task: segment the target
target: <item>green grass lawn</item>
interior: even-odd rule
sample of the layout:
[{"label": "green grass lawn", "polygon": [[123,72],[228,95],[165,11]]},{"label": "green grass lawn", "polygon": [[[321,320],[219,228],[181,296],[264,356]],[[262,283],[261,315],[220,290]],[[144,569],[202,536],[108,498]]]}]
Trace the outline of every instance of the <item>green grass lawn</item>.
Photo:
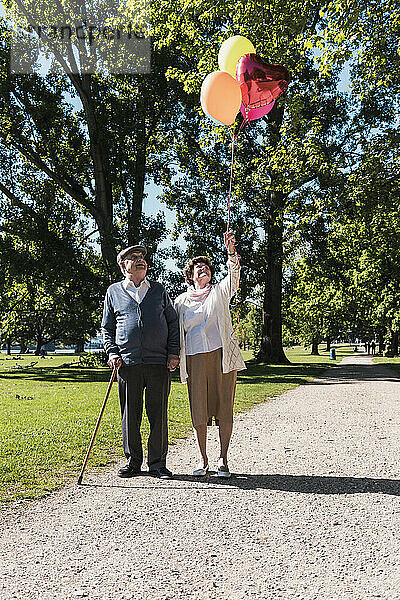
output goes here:
[{"label": "green grass lawn", "polygon": [[[26,355],[16,361],[0,353],[0,502],[5,503],[17,500],[38,498],[55,489],[72,478],[77,478],[102,404],[110,375],[110,370],[106,368],[83,368],[78,366],[77,357],[56,355],[39,360],[31,355]],[[309,356],[302,347],[286,351],[291,364],[285,365],[272,365],[256,364],[249,353],[245,353],[248,369],[239,373],[235,405],[235,412],[244,412],[255,404],[265,401],[312,379],[334,363],[327,352],[320,349],[321,356]],[[123,456],[120,429],[120,415],[116,384],[114,384],[92,452],[87,469],[96,469],[111,463],[115,458]],[[178,376],[174,375],[169,404],[169,432],[171,444],[187,436],[191,429],[186,386],[178,381]],[[337,361],[350,352],[348,346],[337,349]],[[148,422],[144,417],[142,429],[146,441],[148,431]]]},{"label": "green grass lawn", "polygon": [[400,373],[400,357],[395,357],[391,358],[387,357],[374,357],[374,362],[384,364],[392,369],[397,372]]}]

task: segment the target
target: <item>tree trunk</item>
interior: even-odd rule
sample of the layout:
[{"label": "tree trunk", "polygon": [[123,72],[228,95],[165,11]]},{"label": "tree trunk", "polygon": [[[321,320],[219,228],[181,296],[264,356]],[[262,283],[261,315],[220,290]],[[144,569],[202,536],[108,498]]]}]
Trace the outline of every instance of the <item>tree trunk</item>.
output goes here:
[{"label": "tree trunk", "polygon": [[313,338],[312,341],[312,346],[311,355],[315,355],[317,356],[319,355],[318,344],[318,340],[317,338]]},{"label": "tree trunk", "polygon": [[96,222],[99,232],[101,253],[105,266],[109,283],[112,283],[120,275],[120,271],[116,261],[117,254],[115,246],[115,237],[113,234],[113,229],[112,214],[105,215],[103,214],[97,217]]},{"label": "tree trunk", "polygon": [[282,338],[282,281],[283,275],[282,271],[283,259],[283,227],[280,216],[285,200],[283,192],[271,192],[271,204],[270,219],[267,225],[267,265],[264,288],[264,296],[262,316],[262,333],[260,350],[257,356],[257,361],[275,364],[286,364],[290,362],[283,351]]},{"label": "tree trunk", "polygon": [[[104,138],[105,134],[104,128],[99,125],[95,107],[96,103],[93,99],[97,97],[97,80],[90,73],[81,75],[80,84],[76,88],[80,96],[86,116],[90,145],[90,151],[93,163],[95,187],[95,217],[99,232],[102,257],[106,268],[108,279],[111,283],[119,273],[119,268],[116,263],[116,252],[113,219],[113,195],[109,159],[106,149],[107,145]],[[76,85],[76,80],[71,78],[72,82]]]},{"label": "tree trunk", "polygon": [[21,340],[20,343],[20,352],[21,354],[25,354],[27,350],[27,343],[26,345],[25,341]]},{"label": "tree trunk", "polygon": [[81,340],[76,341],[76,345],[75,354],[79,354],[84,352],[84,339],[79,339]]},{"label": "tree trunk", "polygon": [[6,341],[6,351],[7,355],[11,355],[11,341],[9,337]]},{"label": "tree trunk", "polygon": [[145,183],[146,165],[146,141],[145,116],[144,112],[139,118],[137,130],[135,173],[135,180],[132,207],[128,209],[128,245],[134,245],[141,242],[141,221],[143,206],[143,200]]},{"label": "tree trunk", "polygon": [[391,343],[392,351],[394,356],[398,356],[399,352],[399,336],[398,332],[393,332],[392,334]]},{"label": "tree trunk", "polygon": [[43,338],[41,334],[38,334],[36,338],[36,342],[35,355],[38,356],[40,355],[41,349],[44,344],[44,342]]},{"label": "tree trunk", "polygon": [[384,333],[381,331],[379,331],[378,334],[378,354],[382,354],[383,356],[384,348]]},{"label": "tree trunk", "polygon": [[330,352],[331,346],[331,339],[332,338],[328,337],[326,339],[326,351],[329,352]]},{"label": "tree trunk", "polygon": [[[264,296],[262,318],[262,329],[261,344],[257,359],[264,362],[276,364],[286,364],[290,362],[284,353],[282,342],[282,282],[283,276],[282,272],[283,258],[283,212],[286,201],[286,196],[282,191],[270,190],[266,218],[267,248],[267,265],[264,286]],[[268,134],[270,143],[274,146],[278,146],[281,138],[280,129],[283,121],[284,107],[275,105],[269,115],[269,120]]]}]

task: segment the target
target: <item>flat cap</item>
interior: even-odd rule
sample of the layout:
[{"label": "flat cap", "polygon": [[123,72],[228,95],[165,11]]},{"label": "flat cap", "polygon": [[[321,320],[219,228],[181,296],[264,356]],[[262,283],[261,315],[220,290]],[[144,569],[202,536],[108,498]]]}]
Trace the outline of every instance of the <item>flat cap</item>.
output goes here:
[{"label": "flat cap", "polygon": [[134,252],[141,252],[145,257],[147,253],[147,248],[141,245],[134,245],[120,251],[118,255],[117,256],[117,263],[119,264],[130,254]]}]

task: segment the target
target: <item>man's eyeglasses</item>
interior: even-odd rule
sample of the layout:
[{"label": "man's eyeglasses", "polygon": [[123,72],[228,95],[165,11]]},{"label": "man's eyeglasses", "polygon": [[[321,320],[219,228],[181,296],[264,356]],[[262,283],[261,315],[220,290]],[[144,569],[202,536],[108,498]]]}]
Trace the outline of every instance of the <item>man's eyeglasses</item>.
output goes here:
[{"label": "man's eyeglasses", "polygon": [[144,256],[143,254],[139,254],[137,255],[132,255],[129,257],[124,259],[124,263],[125,262],[129,261],[134,263],[138,261],[139,260],[144,260]]}]

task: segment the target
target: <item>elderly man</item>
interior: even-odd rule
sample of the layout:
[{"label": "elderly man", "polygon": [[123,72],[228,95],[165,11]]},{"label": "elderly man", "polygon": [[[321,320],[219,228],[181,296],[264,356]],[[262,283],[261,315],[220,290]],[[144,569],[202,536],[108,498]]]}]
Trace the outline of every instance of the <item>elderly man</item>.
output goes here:
[{"label": "elderly man", "polygon": [[117,261],[125,278],[120,282],[112,284],[108,289],[105,297],[102,324],[104,347],[109,356],[109,365],[118,367],[118,386],[122,419],[122,432],[124,452],[128,463],[117,472],[120,477],[132,477],[141,473],[143,454],[140,430],[143,408],[143,393],[145,389],[145,406],[150,425],[150,434],[148,440],[148,465],[150,474],[165,479],[169,479],[173,476],[166,466],[166,458],[168,446],[167,405],[170,388],[170,372],[179,365],[179,329],[177,316],[165,289],[160,283],[151,281],[146,278],[147,268],[145,257],[147,253],[145,246],[137,245],[126,248],[118,254]]}]

